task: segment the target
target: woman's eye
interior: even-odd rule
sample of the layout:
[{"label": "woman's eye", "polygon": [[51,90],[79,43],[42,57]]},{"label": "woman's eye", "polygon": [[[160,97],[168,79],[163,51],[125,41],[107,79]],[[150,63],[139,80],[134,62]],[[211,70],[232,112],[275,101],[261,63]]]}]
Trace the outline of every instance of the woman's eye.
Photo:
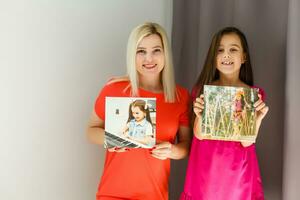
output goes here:
[{"label": "woman's eye", "polygon": [[218,49],[217,52],[220,53],[224,52],[224,49]]},{"label": "woman's eye", "polygon": [[152,52],[156,53],[160,53],[161,51],[161,49],[156,49]]},{"label": "woman's eye", "polygon": [[138,49],[137,54],[145,54],[147,52],[144,50],[139,50]]},{"label": "woman's eye", "polygon": [[235,52],[239,50],[236,49],[234,48],[229,50],[232,52]]}]

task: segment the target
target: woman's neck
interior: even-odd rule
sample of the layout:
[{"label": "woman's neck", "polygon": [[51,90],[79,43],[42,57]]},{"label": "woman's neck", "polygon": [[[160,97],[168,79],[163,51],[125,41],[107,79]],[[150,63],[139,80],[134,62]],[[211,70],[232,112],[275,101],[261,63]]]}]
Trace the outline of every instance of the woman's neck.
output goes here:
[{"label": "woman's neck", "polygon": [[163,92],[163,87],[160,79],[158,76],[157,78],[151,77],[140,76],[139,79],[139,87],[143,89],[151,92],[158,93]]}]

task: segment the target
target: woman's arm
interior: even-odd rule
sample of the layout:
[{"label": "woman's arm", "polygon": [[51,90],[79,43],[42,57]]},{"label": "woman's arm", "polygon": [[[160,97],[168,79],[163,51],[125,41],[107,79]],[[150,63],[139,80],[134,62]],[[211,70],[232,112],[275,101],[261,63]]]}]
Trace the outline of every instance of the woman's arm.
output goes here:
[{"label": "woman's arm", "polygon": [[163,142],[156,145],[154,147],[151,152],[152,156],[159,159],[164,160],[168,158],[173,159],[181,159],[187,156],[189,152],[189,150],[191,139],[191,131],[189,127],[181,126],[180,125],[178,132],[178,142],[177,144],[173,144],[169,142]]},{"label": "woman's arm", "polygon": [[104,133],[105,135],[104,126],[104,121],[97,116],[95,112],[96,111],[93,111],[89,120],[87,130],[86,132],[88,140],[92,143],[96,144],[103,145],[104,141]]}]

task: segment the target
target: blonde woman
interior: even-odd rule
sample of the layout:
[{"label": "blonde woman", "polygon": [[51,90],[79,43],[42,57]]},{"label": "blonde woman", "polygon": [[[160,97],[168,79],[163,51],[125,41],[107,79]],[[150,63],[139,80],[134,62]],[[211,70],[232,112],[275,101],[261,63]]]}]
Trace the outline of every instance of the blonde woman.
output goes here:
[{"label": "blonde woman", "polygon": [[105,96],[128,97],[153,97],[157,99],[156,128],[156,145],[151,149],[146,149],[140,148],[136,149],[122,148],[115,147],[107,150],[103,174],[98,189],[96,196],[97,200],[116,199],[141,199],[145,200],[162,199],[168,199],[168,182],[170,171],[170,159],[182,159],[188,155],[190,140],[190,129],[189,124],[188,109],[190,101],[189,95],[187,90],[175,84],[173,71],[171,51],[165,31],[161,26],[155,23],[145,23],[138,26],[131,32],[128,43],[127,52],[127,78],[123,77],[119,79],[108,82],[102,89],[96,101],[94,109],[90,119],[87,131],[87,136],[90,142],[102,145],[104,141]]}]

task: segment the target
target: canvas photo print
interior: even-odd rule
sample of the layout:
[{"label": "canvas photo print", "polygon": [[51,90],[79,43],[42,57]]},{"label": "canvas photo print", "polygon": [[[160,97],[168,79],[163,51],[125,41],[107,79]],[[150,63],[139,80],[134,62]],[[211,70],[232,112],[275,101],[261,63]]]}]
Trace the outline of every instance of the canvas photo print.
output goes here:
[{"label": "canvas photo print", "polygon": [[204,85],[204,108],[202,118],[202,123],[201,132],[204,139],[224,140],[231,141],[244,141],[255,142],[256,138],[255,129],[256,115],[255,110],[253,105],[258,99],[258,88],[231,87],[225,86],[220,86]]},{"label": "canvas photo print", "polygon": [[118,147],[141,148],[151,148],[155,145],[156,141],[156,98],[143,98],[121,97],[106,97],[105,104],[105,138],[104,147],[107,148]]}]

